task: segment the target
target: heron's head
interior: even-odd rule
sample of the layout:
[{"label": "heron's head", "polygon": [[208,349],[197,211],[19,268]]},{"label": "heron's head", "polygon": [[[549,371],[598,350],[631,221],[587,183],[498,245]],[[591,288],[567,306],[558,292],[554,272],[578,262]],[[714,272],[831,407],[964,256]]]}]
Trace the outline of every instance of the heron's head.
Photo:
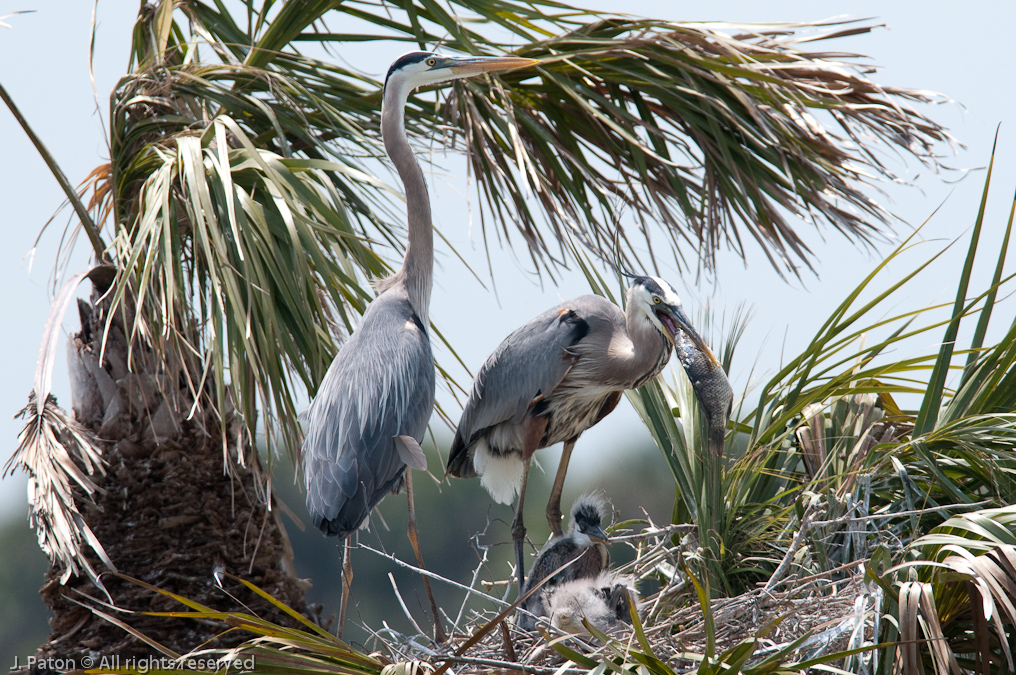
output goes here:
[{"label": "heron's head", "polygon": [[592,494],[579,497],[573,505],[571,511],[573,532],[583,534],[595,541],[605,542],[609,537],[602,528],[602,522],[606,514],[607,504],[605,499],[599,495]]},{"label": "heron's head", "polygon": [[636,308],[641,310],[653,326],[663,334],[670,343],[676,345],[679,331],[683,332],[699,350],[703,352],[718,367],[718,362],[692,324],[683,310],[682,303],[675,289],[666,281],[657,277],[634,277],[633,283],[629,290],[628,299],[629,304],[634,303]]},{"label": "heron's head", "polygon": [[386,77],[386,88],[396,80],[410,91],[419,87],[461,78],[474,76],[482,73],[502,71],[537,64],[537,60],[518,57],[497,57],[445,56],[430,52],[415,51],[405,54],[397,59],[391,66]]}]

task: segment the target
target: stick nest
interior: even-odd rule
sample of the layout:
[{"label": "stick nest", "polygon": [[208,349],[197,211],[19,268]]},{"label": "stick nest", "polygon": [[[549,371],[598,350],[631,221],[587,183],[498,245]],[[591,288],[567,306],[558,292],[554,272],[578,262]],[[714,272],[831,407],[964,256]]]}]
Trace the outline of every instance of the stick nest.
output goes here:
[{"label": "stick nest", "polygon": [[[734,597],[714,598],[710,604],[713,627],[711,631],[694,587],[679,561],[688,557],[687,545],[674,545],[672,536],[688,530],[689,526],[648,527],[638,532],[612,537],[612,543],[625,542],[636,550],[636,559],[615,571],[635,576],[641,589],[653,585],[659,589],[638,601],[638,613],[651,653],[680,673],[697,669],[709,647],[710,631],[714,642],[713,654],[718,655],[746,641],[755,643],[753,660],[760,660],[801,640],[789,657],[796,662],[856,646],[872,637],[871,619],[878,600],[877,590],[865,584],[861,563],[806,577],[790,575]],[[559,652],[572,650],[597,662],[634,652],[646,653],[632,626],[622,625],[609,633],[606,643],[589,634],[569,635],[541,620],[536,631],[526,632],[516,625],[516,610],[497,622],[498,614],[509,606],[483,593],[489,609],[472,610],[460,625],[453,625],[448,641],[438,645],[425,635],[408,636],[388,629],[374,632],[378,649],[394,662],[417,662],[438,667],[448,662],[453,673],[507,671],[544,674],[586,671],[590,670]],[[506,581],[492,586],[506,587]],[[514,585],[507,595],[514,597]]]}]

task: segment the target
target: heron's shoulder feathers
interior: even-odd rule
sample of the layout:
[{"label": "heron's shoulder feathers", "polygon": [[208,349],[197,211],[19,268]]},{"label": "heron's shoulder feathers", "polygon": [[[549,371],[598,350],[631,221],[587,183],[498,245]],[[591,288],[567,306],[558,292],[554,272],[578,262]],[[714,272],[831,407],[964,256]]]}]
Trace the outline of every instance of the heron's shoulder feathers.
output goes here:
[{"label": "heron's shoulder feathers", "polygon": [[583,315],[584,304],[569,302],[550,308],[511,333],[484,362],[473,381],[471,391],[458,426],[455,447],[468,448],[490,427],[505,422],[521,423],[530,405],[540,397],[547,397],[565,378],[577,358],[576,345],[589,335],[590,325]]}]

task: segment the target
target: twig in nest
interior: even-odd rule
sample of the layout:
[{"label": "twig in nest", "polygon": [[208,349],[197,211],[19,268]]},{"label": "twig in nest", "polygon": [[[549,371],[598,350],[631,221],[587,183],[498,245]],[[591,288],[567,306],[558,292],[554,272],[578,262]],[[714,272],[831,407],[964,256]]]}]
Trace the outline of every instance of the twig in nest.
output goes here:
[{"label": "twig in nest", "polygon": [[614,536],[610,538],[611,543],[618,542],[639,541],[655,537],[666,537],[673,534],[686,533],[691,533],[697,531],[697,526],[692,524],[674,524],[660,528],[646,529],[636,533],[626,535]]},{"label": "twig in nest", "polygon": [[812,527],[824,527],[849,523],[855,523],[896,518],[904,516],[923,515],[961,508],[975,508],[984,506],[994,503],[991,499],[977,502],[952,504],[898,512],[879,513],[865,516],[851,516],[847,515],[827,521],[816,521],[812,523]]},{"label": "twig in nest", "polygon": [[[479,563],[474,570],[469,588],[475,588],[479,579],[479,575],[481,570],[487,562],[489,547],[479,544],[479,535],[474,535],[473,538],[475,549],[482,551],[482,556]],[[459,625],[465,612],[469,595],[463,597],[463,601],[457,616],[452,626],[453,633],[459,631]]]},{"label": "twig in nest", "polygon": [[[385,646],[395,660],[410,661],[422,654],[429,658],[437,657],[439,653],[410,637],[393,629],[386,624],[383,629],[376,631],[364,625],[363,626],[374,638],[378,642]],[[387,633],[391,639],[382,638],[382,633]],[[409,651],[415,649],[415,653]]]},{"label": "twig in nest", "polygon": [[374,553],[400,566],[413,571],[417,573],[446,583],[450,585],[481,597],[502,606],[510,604],[495,597],[478,590],[454,581],[442,576],[421,568],[414,566],[399,559],[393,555],[381,551],[360,543],[360,548]]},{"label": "twig in nest", "polygon": [[[426,634],[414,619],[403,599],[395,581],[393,574],[389,571],[388,575],[395,594],[398,601],[406,616],[417,632],[418,634],[422,635]],[[435,621],[439,620],[435,616]]]},{"label": "twig in nest", "polygon": [[488,666],[510,670],[515,670],[536,675],[552,675],[558,673],[565,675],[581,674],[589,671],[575,668],[569,669],[546,668],[492,659],[445,655],[439,655],[433,658],[450,663],[460,663],[472,665]]},{"label": "twig in nest", "polygon": [[515,651],[510,632],[506,623],[503,621],[499,624],[506,655],[509,661],[514,662],[518,661]]},{"label": "twig in nest", "polygon": [[812,521],[819,510],[823,508],[817,503],[813,503],[808,506],[802,519],[798,530],[795,534],[790,547],[788,549],[786,554],[762,591],[764,593],[771,591],[775,585],[779,582],[786,573],[807,532],[811,527]]}]

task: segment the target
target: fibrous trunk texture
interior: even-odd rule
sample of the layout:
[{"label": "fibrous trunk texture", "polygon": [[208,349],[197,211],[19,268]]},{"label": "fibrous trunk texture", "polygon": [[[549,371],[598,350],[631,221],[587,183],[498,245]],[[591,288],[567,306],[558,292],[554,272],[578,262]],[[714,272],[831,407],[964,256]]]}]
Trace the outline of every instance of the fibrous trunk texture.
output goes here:
[{"label": "fibrous trunk texture", "polygon": [[[136,338],[129,354],[122,317],[115,317],[107,336],[101,365],[99,357],[107,304],[78,301],[83,330],[72,338],[68,351],[75,415],[80,423],[95,434],[107,463],[106,475],[93,478],[102,488],[93,502],[81,495],[79,510],[120,573],[218,610],[251,612],[272,621],[292,626],[294,620],[219,571],[242,577],[298,611],[304,612],[303,583],[291,573],[291,550],[276,510],[268,511],[252,453],[235,417],[226,421],[194,404],[191,385],[202,380],[196,363],[174,363],[162,352]],[[52,568],[40,593],[53,612],[51,640],[40,648],[40,656],[76,659],[109,655],[124,658],[154,655],[158,652],[122,628],[93,613],[88,607],[96,607],[177,653],[240,643],[245,636],[237,630],[217,638],[226,628],[215,622],[143,616],[137,612],[187,611],[179,602],[110,573],[100,577],[114,605],[127,613],[98,605],[110,599],[83,574],[60,584],[61,569]],[[88,550],[92,567],[98,572],[106,567]],[[247,458],[245,467],[238,462],[238,449]]]}]

